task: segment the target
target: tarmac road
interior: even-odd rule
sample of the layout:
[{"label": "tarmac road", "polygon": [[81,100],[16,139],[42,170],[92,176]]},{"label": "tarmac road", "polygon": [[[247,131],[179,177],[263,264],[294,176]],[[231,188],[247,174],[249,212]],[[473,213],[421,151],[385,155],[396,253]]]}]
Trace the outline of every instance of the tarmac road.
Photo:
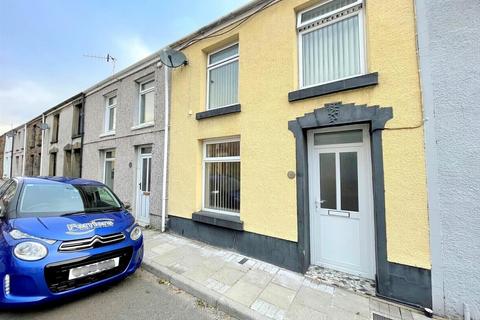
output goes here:
[{"label": "tarmac road", "polygon": [[134,275],[119,283],[103,288],[99,291],[78,296],[68,301],[63,301],[40,308],[10,312],[0,312],[0,319],[25,320],[128,320],[178,319],[213,320],[231,320],[234,319],[217,310],[207,306],[203,302],[188,294],[160,280],[148,272],[139,269]]}]

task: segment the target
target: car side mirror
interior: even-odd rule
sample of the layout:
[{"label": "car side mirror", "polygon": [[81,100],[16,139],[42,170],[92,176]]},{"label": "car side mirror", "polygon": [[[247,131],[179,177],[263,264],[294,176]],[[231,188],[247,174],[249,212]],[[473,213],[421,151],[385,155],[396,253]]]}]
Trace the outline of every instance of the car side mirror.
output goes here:
[{"label": "car side mirror", "polygon": [[130,210],[131,208],[131,204],[129,202],[125,202],[124,204],[124,208],[127,210]]}]

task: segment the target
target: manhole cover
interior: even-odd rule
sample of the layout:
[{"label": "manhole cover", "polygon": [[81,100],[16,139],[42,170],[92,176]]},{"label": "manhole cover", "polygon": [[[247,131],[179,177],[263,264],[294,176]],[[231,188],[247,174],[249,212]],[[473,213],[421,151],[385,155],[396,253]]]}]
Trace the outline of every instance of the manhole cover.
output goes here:
[{"label": "manhole cover", "polygon": [[393,320],[390,318],[388,318],[378,314],[374,313],[373,314],[373,320]]}]

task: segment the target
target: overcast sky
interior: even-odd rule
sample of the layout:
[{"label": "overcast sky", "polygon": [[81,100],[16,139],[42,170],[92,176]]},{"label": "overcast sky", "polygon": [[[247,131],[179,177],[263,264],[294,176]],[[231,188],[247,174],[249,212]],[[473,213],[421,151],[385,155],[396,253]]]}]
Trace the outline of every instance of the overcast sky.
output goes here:
[{"label": "overcast sky", "polygon": [[104,61],[85,57],[83,55],[93,55],[104,56],[109,53],[118,59],[117,71],[126,67],[189,33],[248,2],[248,0],[180,0],[171,1],[161,0],[77,0],[73,1],[59,0],[0,0],[0,134],[29,120],[64,100],[112,74],[112,67]]}]

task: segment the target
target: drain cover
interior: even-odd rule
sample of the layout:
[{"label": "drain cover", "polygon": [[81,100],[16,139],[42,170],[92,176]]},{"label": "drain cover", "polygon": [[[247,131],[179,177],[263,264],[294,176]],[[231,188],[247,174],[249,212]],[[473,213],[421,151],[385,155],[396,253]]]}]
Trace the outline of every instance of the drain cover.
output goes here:
[{"label": "drain cover", "polygon": [[373,320],[393,320],[393,319],[385,317],[381,315],[374,313],[373,314]]},{"label": "drain cover", "polygon": [[242,260],[237,263],[244,265],[242,264],[245,264],[248,260],[248,258],[243,258]]}]

